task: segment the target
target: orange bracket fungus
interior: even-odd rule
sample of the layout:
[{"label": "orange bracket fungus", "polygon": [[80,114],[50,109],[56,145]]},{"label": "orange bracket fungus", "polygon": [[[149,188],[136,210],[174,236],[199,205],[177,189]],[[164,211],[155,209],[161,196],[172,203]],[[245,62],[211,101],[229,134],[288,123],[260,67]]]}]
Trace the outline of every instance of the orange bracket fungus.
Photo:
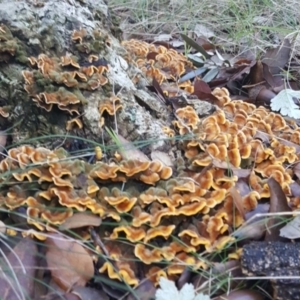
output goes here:
[{"label": "orange bracket fungus", "polygon": [[[264,108],[230,98],[229,92],[224,88],[216,88],[212,93],[218,103],[218,108],[210,115],[202,118],[191,103],[173,107],[173,120],[162,121],[161,127],[167,138],[177,137],[170,142],[171,146],[180,145],[175,152],[174,167],[167,166],[159,160],[124,159],[124,155],[117,154],[108,158],[97,145],[95,163],[73,158],[63,149],[50,150],[46,148],[24,145],[9,149],[6,157],[0,162],[1,182],[1,205],[11,210],[25,207],[27,221],[31,228],[23,234],[33,236],[41,240],[46,238],[42,233],[53,231],[70,217],[80,212],[97,216],[102,222],[96,229],[107,251],[97,248],[98,254],[107,255],[107,259],[99,268],[99,272],[115,280],[123,281],[135,287],[140,283],[139,273],[142,265],[148,278],[156,284],[160,276],[177,278],[187,266],[195,270],[208,268],[199,258],[203,252],[220,251],[234,241],[231,231],[245,222],[241,209],[246,213],[254,210],[259,201],[270,199],[270,190],[267,181],[271,176],[279,183],[288,199],[295,207],[300,206],[299,195],[294,195],[290,186],[298,177],[296,169],[290,166],[299,160],[300,130],[296,125],[291,126],[283,117]],[[28,69],[23,70],[24,88],[29,98],[39,107],[49,112],[58,110],[67,116],[66,129],[72,131],[85,129],[81,117],[86,93],[95,93],[95,110],[99,117],[99,127],[103,126],[108,119],[128,108],[122,98],[107,92],[108,79],[106,75],[110,67],[99,57],[100,36],[103,44],[110,43],[95,30],[93,36],[83,28],[73,31],[71,39],[75,55],[64,54],[58,58],[44,53],[26,58]],[[136,40],[129,40],[122,43],[127,52],[128,61],[139,67],[145,78],[161,85],[162,93],[169,96],[190,94],[195,90],[191,82],[178,82],[179,77],[187,71],[195,69],[191,62],[183,55],[172,49]],[[1,56],[0,61],[7,61],[17,54],[18,46],[7,27],[0,25],[0,39],[4,46],[0,50]],[[236,207],[232,191],[234,187],[240,196],[240,211]],[[1,117],[9,117],[9,110],[5,107],[0,107]],[[87,230],[76,228],[76,232],[84,238],[88,237]]]}]

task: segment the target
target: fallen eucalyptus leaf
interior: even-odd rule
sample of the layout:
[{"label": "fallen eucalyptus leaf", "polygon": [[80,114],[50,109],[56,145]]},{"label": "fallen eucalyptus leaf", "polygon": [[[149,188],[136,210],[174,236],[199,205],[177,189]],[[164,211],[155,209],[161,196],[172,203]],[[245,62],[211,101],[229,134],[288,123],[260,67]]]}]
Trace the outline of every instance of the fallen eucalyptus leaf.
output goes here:
[{"label": "fallen eucalyptus leaf", "polygon": [[207,71],[207,67],[201,67],[195,70],[193,70],[181,77],[178,82],[179,83],[186,82],[184,81],[190,80],[202,74],[206,71]]},{"label": "fallen eucalyptus leaf", "polygon": [[0,279],[0,283],[1,299],[32,299],[34,295],[35,289],[35,275],[38,268],[37,251],[37,246],[35,242],[30,238],[23,238],[19,242],[6,257],[6,262],[1,264]]},{"label": "fallen eucalyptus leaf", "polygon": [[83,286],[94,276],[94,267],[93,260],[91,256],[84,247],[74,240],[68,239],[58,234],[49,234],[45,243],[47,247],[46,258],[47,264],[55,283],[61,288],[66,291],[73,287],[74,285]]},{"label": "fallen eucalyptus leaf", "polygon": [[190,46],[201,53],[205,58],[209,58],[210,56],[204,49],[204,48],[197,43],[192,39],[188,37],[188,36],[184,34],[180,34],[183,40]]},{"label": "fallen eucalyptus leaf", "polygon": [[219,71],[219,69],[217,68],[213,68],[209,70],[202,79],[203,81],[208,83],[212,80],[218,75]]}]

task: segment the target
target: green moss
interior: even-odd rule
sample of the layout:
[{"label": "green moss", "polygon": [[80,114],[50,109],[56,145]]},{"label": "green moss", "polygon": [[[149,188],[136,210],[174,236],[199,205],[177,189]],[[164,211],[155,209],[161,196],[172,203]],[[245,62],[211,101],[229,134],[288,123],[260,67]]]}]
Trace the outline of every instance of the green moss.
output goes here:
[{"label": "green moss", "polygon": [[86,43],[81,43],[83,44],[76,44],[75,47],[78,51],[83,53],[90,54],[91,52],[91,48],[90,44]]},{"label": "green moss", "polygon": [[80,100],[81,104],[85,105],[88,102],[85,97],[84,97],[79,89],[75,89],[74,91],[73,89],[73,92],[78,99]]},{"label": "green moss", "polygon": [[103,41],[101,41],[97,40],[99,41],[94,41],[91,46],[91,50],[96,53],[98,53],[105,49],[105,45]]},{"label": "green moss", "polygon": [[14,37],[13,36],[10,31],[6,26],[2,26],[2,28],[5,32],[0,31],[0,39],[2,42],[0,45],[0,53],[5,53],[11,56],[11,57],[15,57],[16,61],[23,64],[26,64],[28,60],[27,59],[27,54],[25,45],[18,39]]}]

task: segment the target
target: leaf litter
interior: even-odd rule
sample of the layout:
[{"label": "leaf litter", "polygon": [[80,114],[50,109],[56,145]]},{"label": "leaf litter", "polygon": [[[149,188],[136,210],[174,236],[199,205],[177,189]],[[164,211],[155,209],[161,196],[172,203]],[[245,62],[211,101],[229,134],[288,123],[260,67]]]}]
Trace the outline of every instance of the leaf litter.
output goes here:
[{"label": "leaf litter", "polygon": [[[278,48],[269,50],[262,56],[261,60],[246,56],[235,57],[230,53],[222,53],[220,49],[207,39],[214,37],[214,33],[204,26],[199,24],[194,28],[199,37],[195,40],[182,33],[181,38],[173,39],[171,34],[156,37],[155,43],[166,43],[181,52],[184,42],[191,47],[191,51],[188,55],[199,68],[184,74],[179,78],[178,83],[193,79],[194,93],[200,99],[217,105],[217,99],[212,93],[212,88],[226,86],[232,94],[245,97],[249,103],[259,103],[292,118],[300,118],[298,99],[300,98],[300,91],[288,88],[283,88],[284,76],[282,72],[289,61],[291,50],[291,44],[286,40]],[[50,234],[45,243],[47,247],[46,256],[47,264],[53,279],[66,293],[70,299],[76,294],[77,299],[85,300],[95,296],[101,299],[108,299],[108,296],[103,294],[104,289],[116,299],[120,296],[120,290],[116,289],[115,294],[109,284],[102,284],[103,292],[85,286],[94,276],[94,263],[91,255],[81,244],[63,237],[57,234]],[[168,281],[162,278],[160,289],[156,289],[150,281],[146,280],[136,288],[137,295],[143,300],[150,299],[156,293],[157,299],[190,299],[205,300],[210,298],[201,294],[196,295],[194,287],[184,279],[179,292],[174,282]],[[271,192],[270,205],[259,204],[253,212],[245,214],[242,204],[242,190],[246,189],[244,183],[240,180],[240,188],[231,188],[230,193],[239,212],[247,222],[253,215],[267,212],[276,213],[291,211],[283,192],[281,188],[275,180],[271,178],[268,182]],[[278,240],[279,236],[289,238],[298,238],[297,232],[293,231],[300,225],[297,217],[281,229],[277,225],[283,219],[271,218],[268,223],[264,218],[256,227],[251,221],[245,231],[235,235],[244,239],[260,239],[266,234],[265,240]],[[59,229],[66,230],[88,226],[100,226],[102,219],[90,217],[84,213],[78,213],[66,221]],[[117,133],[114,137],[120,141],[119,150],[123,158],[139,158],[144,161],[150,161],[146,155]],[[24,245],[20,244],[21,250],[17,248],[12,249],[21,259],[25,269],[29,266],[32,270],[38,267],[35,261],[36,249],[30,244],[25,247],[32,250],[26,253]],[[218,298],[232,300],[243,298],[254,300],[262,299],[261,295],[249,290],[242,290],[231,292]],[[252,170],[235,168],[226,162],[219,161],[214,159],[213,163],[216,168],[225,169],[230,169],[239,179],[247,178]],[[16,268],[16,278],[28,294],[33,296],[32,289],[34,274],[27,276],[27,281],[19,280],[18,268]],[[168,165],[172,165],[170,158],[163,152],[156,151],[151,155]],[[13,290],[1,276],[0,287],[5,293],[15,295],[18,291]],[[169,101],[162,91],[158,83],[154,81],[153,86],[162,101]],[[265,143],[269,142],[268,137],[262,135],[257,137]],[[131,294],[127,299],[135,299]],[[290,86],[290,82],[285,82],[286,86]],[[8,260],[14,260],[12,255]],[[1,143],[5,146],[6,140]],[[163,298],[166,294],[168,298]]]}]

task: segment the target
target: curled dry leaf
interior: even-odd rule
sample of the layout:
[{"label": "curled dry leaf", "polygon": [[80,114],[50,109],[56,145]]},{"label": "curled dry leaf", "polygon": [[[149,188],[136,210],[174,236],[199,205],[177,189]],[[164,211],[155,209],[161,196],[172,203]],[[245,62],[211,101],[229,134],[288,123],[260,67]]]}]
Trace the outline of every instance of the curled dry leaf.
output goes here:
[{"label": "curled dry leaf", "polygon": [[[275,179],[271,177],[271,178],[268,179],[268,183],[270,191],[270,213],[290,212],[292,210],[291,209],[288,204],[287,199],[280,185]],[[280,238],[279,234],[280,232],[280,228],[283,227],[282,220],[282,218],[278,217],[277,218],[273,217],[268,220],[267,225],[267,229],[265,237],[265,241],[278,241]]]},{"label": "curled dry leaf", "polygon": [[262,83],[264,81],[263,74],[263,66],[261,61],[259,60],[257,60],[255,64],[251,67],[249,76],[250,78],[251,84],[255,84]]},{"label": "curled dry leaf", "polygon": [[47,247],[46,258],[48,268],[51,272],[52,277],[56,284],[64,290],[68,290],[76,285],[77,286],[83,286],[94,276],[94,268],[93,261],[91,256],[84,247],[74,240],[68,239],[58,234],[50,234],[45,242]]},{"label": "curled dry leaf", "polygon": [[79,212],[66,219],[66,221],[62,224],[59,226],[59,230],[66,230],[71,229],[84,227],[88,226],[92,226],[96,227],[100,226],[101,222],[101,218],[95,215],[83,212]]}]

